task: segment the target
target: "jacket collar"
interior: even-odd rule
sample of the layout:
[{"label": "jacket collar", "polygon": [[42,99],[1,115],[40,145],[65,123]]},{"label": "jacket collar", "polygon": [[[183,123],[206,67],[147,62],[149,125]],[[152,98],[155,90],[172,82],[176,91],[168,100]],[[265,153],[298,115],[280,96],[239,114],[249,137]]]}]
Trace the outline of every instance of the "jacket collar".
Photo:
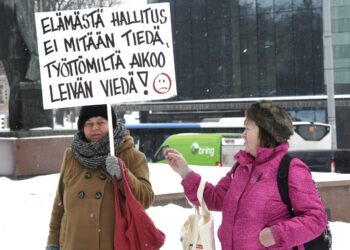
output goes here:
[{"label": "jacket collar", "polygon": [[261,164],[259,163],[263,163],[272,159],[277,155],[279,155],[287,153],[289,146],[288,142],[283,142],[285,143],[281,143],[281,144],[274,148],[270,148],[258,147],[257,150],[256,163]]},{"label": "jacket collar", "polygon": [[283,155],[288,152],[289,145],[288,142],[284,142],[277,146],[278,147],[272,148],[258,147],[257,150],[257,154],[255,158],[244,150],[242,150],[238,153],[235,155],[235,159],[242,165],[253,164],[253,163],[257,164],[261,164],[266,162],[272,159],[277,155]]}]

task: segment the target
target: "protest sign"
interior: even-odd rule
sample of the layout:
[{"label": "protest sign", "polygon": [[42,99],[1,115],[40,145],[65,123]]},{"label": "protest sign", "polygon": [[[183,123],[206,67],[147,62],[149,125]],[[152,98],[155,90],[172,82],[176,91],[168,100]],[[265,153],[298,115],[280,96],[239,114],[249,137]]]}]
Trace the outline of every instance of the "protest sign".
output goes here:
[{"label": "protest sign", "polygon": [[159,3],[146,5],[88,9],[35,13],[43,100],[43,107],[47,109],[110,103],[114,104],[128,102],[167,99],[177,95],[171,27],[171,21],[169,3]]}]

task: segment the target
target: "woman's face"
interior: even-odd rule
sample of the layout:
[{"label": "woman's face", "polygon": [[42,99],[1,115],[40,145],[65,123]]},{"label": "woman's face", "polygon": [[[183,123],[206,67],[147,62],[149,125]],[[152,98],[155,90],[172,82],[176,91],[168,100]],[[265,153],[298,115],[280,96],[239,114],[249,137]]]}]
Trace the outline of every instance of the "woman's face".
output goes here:
[{"label": "woman's face", "polygon": [[108,127],[108,121],[104,118],[100,116],[96,116],[98,117],[93,117],[87,120],[84,125],[83,130],[85,136],[88,141],[92,142],[96,142],[104,137],[108,135],[109,128]]},{"label": "woman's face", "polygon": [[242,135],[245,141],[245,150],[250,154],[255,157],[256,155],[256,151],[258,146],[259,148],[259,128],[254,121],[249,120],[247,119],[245,123],[245,129]]}]

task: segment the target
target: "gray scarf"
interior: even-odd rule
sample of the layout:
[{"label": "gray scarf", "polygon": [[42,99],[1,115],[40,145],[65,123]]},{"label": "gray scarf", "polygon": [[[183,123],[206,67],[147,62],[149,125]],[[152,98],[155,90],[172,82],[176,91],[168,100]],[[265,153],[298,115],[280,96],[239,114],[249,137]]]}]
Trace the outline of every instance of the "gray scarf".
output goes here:
[{"label": "gray scarf", "polygon": [[[75,135],[71,146],[72,148],[73,157],[83,166],[91,169],[95,169],[102,166],[105,166],[105,162],[106,158],[110,153],[109,140],[109,135],[103,138],[96,142],[87,142],[82,132],[78,131]],[[124,124],[117,122],[117,125],[113,132],[115,152],[118,152],[119,148],[123,143],[125,138],[126,130]]]}]

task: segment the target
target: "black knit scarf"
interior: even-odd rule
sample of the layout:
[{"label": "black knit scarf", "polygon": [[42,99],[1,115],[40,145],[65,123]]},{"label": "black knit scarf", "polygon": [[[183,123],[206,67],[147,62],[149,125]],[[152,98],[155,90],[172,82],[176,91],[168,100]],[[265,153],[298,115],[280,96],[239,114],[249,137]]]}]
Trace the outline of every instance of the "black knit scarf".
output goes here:
[{"label": "black knit scarf", "polygon": [[[73,157],[83,166],[91,169],[95,169],[102,166],[105,166],[105,162],[106,158],[110,153],[109,140],[109,135],[103,138],[96,142],[87,142],[82,132],[78,131],[75,135],[71,146],[72,148]],[[117,122],[117,125],[113,132],[115,152],[118,152],[118,150],[123,143],[125,138],[126,130],[124,124]]]}]

